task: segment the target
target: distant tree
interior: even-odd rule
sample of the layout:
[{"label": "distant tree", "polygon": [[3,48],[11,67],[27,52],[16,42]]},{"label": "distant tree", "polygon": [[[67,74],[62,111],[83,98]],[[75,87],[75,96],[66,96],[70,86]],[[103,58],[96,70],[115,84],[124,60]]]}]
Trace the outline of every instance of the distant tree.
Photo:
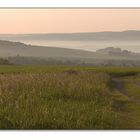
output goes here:
[{"label": "distant tree", "polygon": [[0,65],[6,65],[11,63],[6,59],[0,58]]}]

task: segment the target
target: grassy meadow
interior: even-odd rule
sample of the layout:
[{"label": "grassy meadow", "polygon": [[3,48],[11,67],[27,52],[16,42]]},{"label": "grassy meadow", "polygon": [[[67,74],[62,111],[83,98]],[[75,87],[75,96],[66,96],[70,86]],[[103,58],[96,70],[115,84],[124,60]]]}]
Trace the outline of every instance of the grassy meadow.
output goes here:
[{"label": "grassy meadow", "polygon": [[140,119],[139,121],[140,113],[140,67],[82,67],[62,66],[30,65],[24,66],[4,65],[0,67],[0,129],[89,129],[93,130],[97,129],[101,130],[102,129],[140,129]]}]

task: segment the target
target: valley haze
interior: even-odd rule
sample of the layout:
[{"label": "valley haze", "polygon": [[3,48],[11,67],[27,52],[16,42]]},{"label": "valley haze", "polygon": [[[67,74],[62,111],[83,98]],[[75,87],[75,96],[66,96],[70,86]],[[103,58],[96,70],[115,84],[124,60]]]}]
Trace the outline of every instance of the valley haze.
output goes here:
[{"label": "valley haze", "polygon": [[28,44],[34,45],[45,46],[65,48],[76,49],[80,49],[84,50],[93,51],[107,47],[119,47],[123,49],[126,49],[130,51],[136,52],[140,52],[140,31],[138,30],[128,30],[124,31],[114,31],[94,32],[89,32],[69,33],[46,33],[40,34],[42,33],[26,34],[0,34],[0,40],[18,41],[21,42]]},{"label": "valley haze", "polygon": [[93,32],[71,33],[60,33],[38,34],[0,34],[0,53],[1,57],[8,58],[10,63],[19,64],[45,64],[49,64],[53,63],[57,64],[76,65],[90,65],[121,66],[140,66],[140,31],[134,30],[126,30],[128,31],[115,32],[111,31],[99,32]]}]

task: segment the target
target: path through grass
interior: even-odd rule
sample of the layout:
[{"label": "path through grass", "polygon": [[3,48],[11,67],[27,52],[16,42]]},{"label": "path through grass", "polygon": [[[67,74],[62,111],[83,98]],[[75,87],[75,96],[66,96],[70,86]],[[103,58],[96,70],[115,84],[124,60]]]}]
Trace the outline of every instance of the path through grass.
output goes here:
[{"label": "path through grass", "polygon": [[140,119],[139,121],[140,113],[140,77],[136,74],[140,73],[140,68],[96,67],[62,67],[40,66],[0,66],[0,129],[93,129],[140,129]]},{"label": "path through grass", "polygon": [[[115,80],[113,79],[114,82],[118,82],[117,84],[115,83],[115,86],[116,88],[120,93],[121,94],[125,96],[127,96],[127,97],[130,102],[126,103],[128,110],[129,110],[128,115],[131,119],[132,120],[128,120],[132,122],[133,126],[132,125],[131,129],[140,129],[140,101],[140,76],[136,75],[138,76],[132,76],[116,78]],[[117,85],[118,84],[120,84],[120,87]]]}]

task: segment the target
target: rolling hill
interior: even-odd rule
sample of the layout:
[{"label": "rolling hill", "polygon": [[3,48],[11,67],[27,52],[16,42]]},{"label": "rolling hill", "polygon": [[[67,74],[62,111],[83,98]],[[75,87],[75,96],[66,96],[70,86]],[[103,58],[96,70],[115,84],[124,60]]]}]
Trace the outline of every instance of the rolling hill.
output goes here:
[{"label": "rolling hill", "polygon": [[[16,59],[15,63],[19,59],[21,64],[23,63],[22,59],[24,59],[24,64],[26,64],[26,60],[27,61],[31,63],[33,62],[29,60],[35,58],[36,58],[35,61],[39,62],[40,64],[40,61],[51,59],[58,61],[66,61],[68,64],[72,62],[73,63],[77,63],[89,65],[120,65],[134,65],[139,66],[140,64],[140,54],[138,53],[134,53],[130,51],[126,50],[122,50],[119,48],[112,47],[108,47],[103,49],[100,49],[95,52],[86,51],[84,50],[72,49],[60,48],[56,47],[40,46],[29,45],[19,42],[14,42],[2,40],[0,40],[0,58],[6,58],[10,57],[10,60],[12,57],[16,57],[14,60]],[[37,58],[41,59],[42,60],[37,61]]]},{"label": "rolling hill", "polygon": [[131,40],[140,40],[140,31],[134,30],[127,30],[125,31],[115,32],[111,31],[97,32],[89,32],[73,33],[50,33],[38,34],[40,33],[32,34],[0,34],[0,39],[9,40],[63,40],[84,41],[94,41],[101,40],[99,41],[106,40],[123,40],[123,41],[126,40],[130,41]]},{"label": "rolling hill", "polygon": [[70,58],[75,57],[90,57],[94,55],[95,53],[93,52],[81,50],[71,49],[60,48],[54,47],[47,47],[39,46],[27,45],[23,43],[18,42],[14,42],[2,40],[0,40],[0,56],[5,57],[10,56],[14,56],[18,55],[25,56],[42,57],[42,58],[53,57],[63,57],[61,58],[66,57]]}]

